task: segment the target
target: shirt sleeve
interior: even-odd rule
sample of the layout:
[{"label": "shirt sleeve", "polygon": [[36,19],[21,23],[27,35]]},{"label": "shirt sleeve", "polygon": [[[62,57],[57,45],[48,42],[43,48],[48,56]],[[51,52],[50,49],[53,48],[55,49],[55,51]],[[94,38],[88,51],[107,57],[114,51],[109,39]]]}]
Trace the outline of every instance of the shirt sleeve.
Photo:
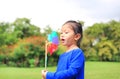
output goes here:
[{"label": "shirt sleeve", "polygon": [[84,56],[82,52],[74,52],[74,54],[72,56],[71,62],[69,68],[66,70],[61,71],[52,73],[53,72],[48,72],[46,76],[46,79],[64,79],[75,78],[78,73],[80,72],[81,68],[83,68],[84,62]]}]

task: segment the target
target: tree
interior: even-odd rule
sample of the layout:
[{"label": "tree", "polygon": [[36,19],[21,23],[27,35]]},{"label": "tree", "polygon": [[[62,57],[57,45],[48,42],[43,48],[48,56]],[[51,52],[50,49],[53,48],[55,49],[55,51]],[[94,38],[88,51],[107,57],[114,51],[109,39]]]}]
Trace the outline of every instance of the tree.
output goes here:
[{"label": "tree", "polygon": [[18,38],[22,38],[23,40],[23,38],[35,35],[40,35],[40,28],[30,23],[30,20],[26,18],[18,18],[18,20],[17,18],[13,24],[12,23],[14,30],[15,35],[16,34]]},{"label": "tree", "polygon": [[42,35],[48,37],[46,36],[52,32],[52,28],[48,25],[44,28],[44,31]]},{"label": "tree", "polygon": [[111,41],[104,39],[100,41],[96,46],[98,53],[98,55],[101,61],[112,61],[113,57],[117,52],[118,54],[118,50],[117,49],[112,42],[113,41]]},{"label": "tree", "polygon": [[[113,57],[120,55],[120,54],[118,54],[120,51],[119,52],[120,43],[118,43],[120,38],[120,34],[119,36],[120,30],[119,31],[120,27],[120,22],[114,21],[114,20],[107,23],[96,23],[92,26],[87,28],[84,32],[84,34],[83,43],[81,43],[85,46],[83,48],[85,52],[86,57],[89,57],[90,53],[89,55],[88,52],[94,49],[97,51],[97,54],[100,59],[100,60],[111,61],[115,58]],[[87,40],[87,44],[86,42]],[[87,39],[84,39],[85,38]]]},{"label": "tree", "polygon": [[0,25],[0,46],[7,44],[5,42],[7,33],[8,34],[9,34],[9,30],[10,24],[9,23],[1,22]]}]

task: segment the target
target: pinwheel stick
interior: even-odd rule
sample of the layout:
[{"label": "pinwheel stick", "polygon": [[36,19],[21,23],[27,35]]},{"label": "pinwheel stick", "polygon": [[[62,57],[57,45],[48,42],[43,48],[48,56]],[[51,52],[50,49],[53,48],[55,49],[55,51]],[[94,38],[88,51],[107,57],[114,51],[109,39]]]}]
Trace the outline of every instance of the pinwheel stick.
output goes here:
[{"label": "pinwheel stick", "polygon": [[48,53],[47,49],[48,41],[46,41],[45,44],[45,71],[47,68],[47,51]]}]

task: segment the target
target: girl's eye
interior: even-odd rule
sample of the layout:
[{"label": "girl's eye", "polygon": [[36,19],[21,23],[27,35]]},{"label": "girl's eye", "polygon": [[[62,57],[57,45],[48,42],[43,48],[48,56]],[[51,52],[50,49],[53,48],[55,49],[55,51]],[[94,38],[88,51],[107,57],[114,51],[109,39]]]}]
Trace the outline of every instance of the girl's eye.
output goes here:
[{"label": "girl's eye", "polygon": [[70,32],[62,32],[59,34],[68,34]]},{"label": "girl's eye", "polygon": [[65,34],[68,34],[68,32],[65,32]]},{"label": "girl's eye", "polygon": [[62,32],[59,34],[64,34]]}]

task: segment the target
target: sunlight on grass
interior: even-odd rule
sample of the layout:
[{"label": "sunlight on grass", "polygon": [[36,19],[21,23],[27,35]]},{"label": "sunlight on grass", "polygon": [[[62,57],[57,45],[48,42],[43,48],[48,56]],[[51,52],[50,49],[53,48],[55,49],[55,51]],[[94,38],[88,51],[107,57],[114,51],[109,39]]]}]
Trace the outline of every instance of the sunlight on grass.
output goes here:
[{"label": "sunlight on grass", "polygon": [[[30,79],[41,79],[41,70],[45,68],[17,68],[7,67],[3,67],[5,68],[0,68],[0,79],[27,79],[25,78]],[[55,67],[49,67],[48,70],[55,71]]]},{"label": "sunlight on grass", "polygon": [[[120,75],[120,70],[119,66],[120,68],[120,63],[112,62],[86,62],[85,69],[85,79],[120,79],[119,73]],[[45,68],[22,68],[6,67],[0,67],[0,79],[41,79],[41,70]],[[56,69],[56,67],[48,67],[47,70],[51,71],[55,71]]]},{"label": "sunlight on grass", "polygon": [[119,77],[120,72],[120,68],[118,67],[120,67],[120,63],[116,62],[86,62],[85,73],[85,79],[120,79],[120,75]]}]

